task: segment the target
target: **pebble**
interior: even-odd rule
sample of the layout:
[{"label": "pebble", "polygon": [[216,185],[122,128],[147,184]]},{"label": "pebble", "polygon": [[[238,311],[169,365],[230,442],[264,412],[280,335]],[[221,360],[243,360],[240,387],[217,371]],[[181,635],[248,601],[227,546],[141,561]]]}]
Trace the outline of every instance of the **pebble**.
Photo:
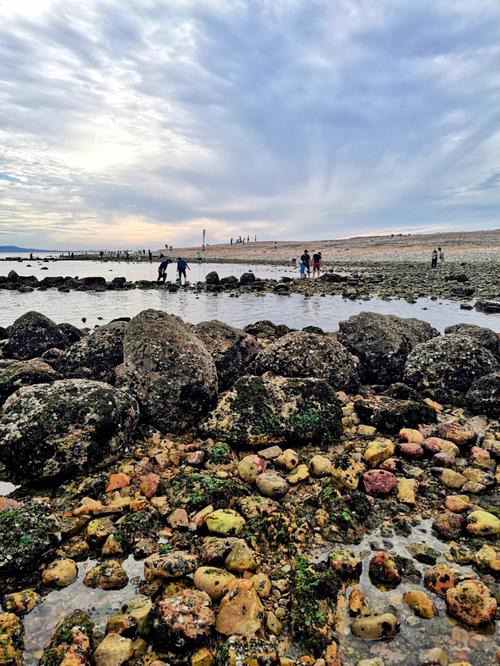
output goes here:
[{"label": "pebble", "polygon": [[400,440],[403,442],[411,442],[420,444],[424,442],[424,437],[420,431],[415,429],[409,428],[402,428],[399,433]]},{"label": "pebble", "polygon": [[290,484],[295,485],[299,483],[308,479],[309,477],[309,467],[305,464],[300,464],[288,475],[287,479]]},{"label": "pebble", "polygon": [[319,455],[314,455],[311,459],[309,463],[312,475],[316,477],[321,477],[331,475],[332,465],[331,461],[327,458],[323,456]]},{"label": "pebble", "polygon": [[156,579],[163,579],[180,578],[192,573],[198,568],[198,558],[194,555],[185,551],[173,551],[166,554],[162,554],[157,552],[152,554],[145,560],[144,567],[144,577],[149,582]]},{"label": "pebble", "polygon": [[377,438],[368,444],[363,454],[363,458],[367,465],[371,468],[377,467],[381,463],[394,455],[395,449],[395,445],[390,439],[384,438]]},{"label": "pebble", "polygon": [[396,486],[398,481],[395,475],[390,472],[383,470],[378,469],[374,470],[370,470],[363,473],[363,482],[366,494],[374,496],[384,496],[390,494]]},{"label": "pebble", "polygon": [[233,545],[225,560],[225,566],[228,571],[235,573],[241,574],[247,571],[255,570],[257,566],[253,552],[244,540],[239,539]]},{"label": "pebble", "polygon": [[419,484],[417,480],[413,479],[400,478],[398,481],[397,490],[397,497],[401,502],[412,506],[416,504],[416,496]]},{"label": "pebble", "polygon": [[231,509],[219,509],[210,514],[206,519],[206,523],[208,530],[212,533],[222,535],[224,536],[237,535],[241,532],[246,522],[244,518],[237,512]]},{"label": "pebble", "polygon": [[289,490],[289,486],[286,480],[282,476],[277,473],[269,471],[270,472],[264,472],[257,477],[256,482],[257,487],[264,496],[269,498],[278,499],[286,495]]},{"label": "pebble", "polygon": [[475,510],[468,514],[466,518],[466,531],[473,536],[480,536],[484,537],[497,536],[500,534],[500,519],[488,512],[483,510]]},{"label": "pebble", "polygon": [[297,453],[292,449],[287,449],[275,459],[275,463],[289,471],[293,470],[299,463],[299,457]]},{"label": "pebble", "polygon": [[424,651],[420,654],[419,661],[419,666],[447,666],[448,662],[447,656],[445,652],[441,647],[435,647]]},{"label": "pebble", "polygon": [[264,618],[264,609],[253,584],[251,580],[236,580],[230,584],[228,592],[221,601],[216,621],[216,631],[224,635],[230,636],[234,634],[250,638],[258,632],[262,625]]},{"label": "pebble", "polygon": [[437,615],[437,610],[433,602],[425,592],[418,590],[414,590],[403,593],[403,601],[419,616],[423,618],[431,618]]},{"label": "pebble", "polygon": [[265,470],[267,463],[265,459],[255,454],[246,456],[238,463],[238,474],[242,480],[248,483],[252,483],[256,481],[257,476]]},{"label": "pebble", "polygon": [[42,579],[44,584],[61,588],[66,587],[75,581],[78,575],[78,569],[75,561],[71,559],[62,559],[54,561],[47,566],[42,573]]},{"label": "pebble", "polygon": [[440,481],[447,487],[454,490],[462,488],[467,481],[466,477],[462,474],[453,470],[448,468],[444,468],[440,474]]},{"label": "pebble", "polygon": [[126,663],[132,658],[133,654],[132,640],[115,633],[107,634],[98,646],[93,655],[96,666],[121,666]]},{"label": "pebble", "polygon": [[466,580],[459,583],[454,587],[446,591],[446,604],[449,612],[466,624],[472,626],[477,626],[491,622],[495,617],[497,606],[497,602],[489,589],[482,581],[476,580]]},{"label": "pebble", "polygon": [[116,560],[106,560],[106,561],[98,563],[87,572],[83,582],[87,587],[98,588],[105,590],[112,590],[121,589],[126,586],[129,580],[128,576],[121,564]]},{"label": "pebble", "polygon": [[199,567],[194,574],[194,586],[199,590],[208,594],[212,601],[219,601],[226,593],[228,584],[235,579],[234,575],[223,569],[212,567]]},{"label": "pebble", "polygon": [[399,630],[399,622],[397,617],[391,613],[385,613],[378,615],[374,615],[361,617],[354,619],[351,625],[351,632],[357,637],[366,640],[379,640],[383,638],[390,638],[396,635]]}]

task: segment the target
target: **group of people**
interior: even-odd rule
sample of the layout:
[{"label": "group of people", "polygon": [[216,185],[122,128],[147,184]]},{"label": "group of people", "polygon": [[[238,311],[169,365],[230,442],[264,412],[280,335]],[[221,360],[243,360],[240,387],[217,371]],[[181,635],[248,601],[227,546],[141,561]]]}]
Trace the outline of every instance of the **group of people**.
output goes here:
[{"label": "group of people", "polygon": [[[321,272],[322,256],[320,251],[317,251],[311,256],[306,248],[299,261],[299,271],[302,278],[310,277],[311,273],[311,265],[312,267],[312,277],[319,277]],[[296,267],[297,263],[297,259],[292,259],[292,266]]]},{"label": "group of people", "polygon": [[441,247],[438,247],[433,249],[431,257],[431,267],[432,269],[436,269],[438,264],[438,259],[440,264],[443,264],[445,260],[444,252]]},{"label": "group of people", "polygon": [[[230,239],[230,243],[231,245],[236,244],[245,244],[245,242],[250,242],[250,237],[248,234],[245,238],[245,236],[240,236],[236,238],[232,238]],[[254,235],[254,242],[257,242],[257,237],[258,236]]]},{"label": "group of people", "polygon": [[[182,278],[184,278],[184,282],[187,282],[186,270],[190,270],[188,263],[181,257],[177,257],[176,263],[177,267],[176,271],[178,276],[177,279],[180,284],[182,284]],[[173,263],[171,259],[167,257],[168,258],[163,258],[158,267],[158,274],[157,283],[161,283],[165,284],[167,276],[167,269],[169,264]]]}]

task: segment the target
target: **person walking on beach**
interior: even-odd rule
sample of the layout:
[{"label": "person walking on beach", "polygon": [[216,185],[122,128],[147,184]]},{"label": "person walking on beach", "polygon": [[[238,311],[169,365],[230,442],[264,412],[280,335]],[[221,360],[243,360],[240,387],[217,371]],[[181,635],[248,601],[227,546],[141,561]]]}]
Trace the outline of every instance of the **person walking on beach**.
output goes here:
[{"label": "person walking on beach", "polygon": [[304,264],[306,268],[307,275],[309,278],[310,270],[310,256],[307,249],[305,249],[303,254],[300,258],[301,264],[301,268],[303,263]]},{"label": "person walking on beach", "polygon": [[318,277],[320,276],[321,264],[321,252],[317,251],[313,254],[313,278],[317,276]]},{"label": "person walking on beach", "polygon": [[441,247],[438,247],[439,259],[440,264],[443,264],[445,261],[445,257],[444,252]]},{"label": "person walking on beach", "polygon": [[161,283],[165,284],[166,279],[167,275],[167,268],[170,263],[171,263],[170,259],[166,258],[161,261],[161,262],[158,267],[158,274],[157,283]]},{"label": "person walking on beach", "polygon": [[190,270],[190,269],[187,263],[183,258],[179,257],[177,259],[177,268],[178,278],[179,284],[182,284],[182,277],[185,277],[184,278],[185,284],[187,280],[186,273],[186,269]]},{"label": "person walking on beach", "polygon": [[438,255],[438,251],[437,249],[433,249],[431,257],[431,269],[436,269],[437,267]]},{"label": "person walking on beach", "polygon": [[148,258],[151,263],[152,261],[152,253],[150,249],[148,251]]}]

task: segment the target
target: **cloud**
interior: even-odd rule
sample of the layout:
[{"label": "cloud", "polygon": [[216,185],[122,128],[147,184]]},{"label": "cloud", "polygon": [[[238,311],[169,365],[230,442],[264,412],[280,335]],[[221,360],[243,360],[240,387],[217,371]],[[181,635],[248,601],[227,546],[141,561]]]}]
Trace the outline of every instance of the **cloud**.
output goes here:
[{"label": "cloud", "polygon": [[91,0],[83,5],[75,0],[0,1],[0,241],[67,247],[158,245],[199,241],[200,229],[207,228],[212,243],[242,233],[258,233],[261,238],[325,238],[392,230],[477,228],[498,226],[500,156],[500,11],[496,0],[379,1],[353,0],[133,0],[125,12],[119,0]]}]

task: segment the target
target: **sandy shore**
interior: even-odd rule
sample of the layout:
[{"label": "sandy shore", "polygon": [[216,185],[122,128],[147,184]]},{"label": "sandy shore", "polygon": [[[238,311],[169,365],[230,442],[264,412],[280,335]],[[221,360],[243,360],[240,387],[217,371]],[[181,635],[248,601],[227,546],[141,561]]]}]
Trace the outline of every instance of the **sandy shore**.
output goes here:
[{"label": "sandy shore", "polygon": [[[487,231],[440,233],[438,234],[359,237],[338,240],[294,241],[251,241],[244,244],[225,244],[209,245],[204,252],[206,260],[216,261],[273,262],[288,262],[294,257],[299,257],[306,247],[310,253],[320,250],[324,261],[333,262],[392,261],[428,261],[433,248],[439,246],[443,248],[447,259],[457,261],[500,260],[500,229]],[[194,258],[200,247],[175,248],[169,254]],[[166,250],[156,250],[157,255]]]}]

